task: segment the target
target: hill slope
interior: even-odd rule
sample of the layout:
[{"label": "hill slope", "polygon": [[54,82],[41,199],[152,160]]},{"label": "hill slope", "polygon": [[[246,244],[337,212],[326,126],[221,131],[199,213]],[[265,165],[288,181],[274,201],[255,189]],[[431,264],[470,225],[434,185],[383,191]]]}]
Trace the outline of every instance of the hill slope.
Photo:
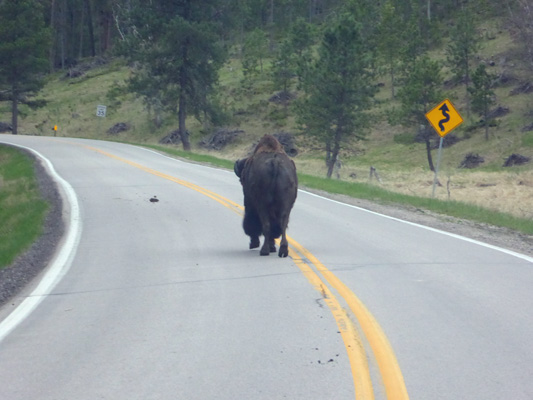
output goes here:
[{"label": "hill slope", "polygon": [[[484,42],[477,61],[487,62],[491,73],[500,76],[495,91],[497,100],[495,126],[491,127],[489,140],[485,140],[483,128],[477,127],[477,116],[466,119],[464,87],[447,85],[446,89],[448,97],[467,121],[452,134],[459,140],[454,146],[444,148],[439,178],[441,184],[436,193],[437,198],[462,201],[528,218],[533,218],[533,163],[507,168],[503,167],[505,159],[514,153],[533,158],[533,83],[529,81],[530,73],[522,64],[510,35],[506,30],[487,25],[484,29]],[[120,61],[88,60],[80,68],[80,74],[62,72],[50,76],[42,94],[48,103],[45,108],[34,111],[25,110],[28,115],[19,123],[22,134],[53,135],[52,126],[58,125],[57,135],[124,141],[143,144],[155,144],[177,127],[176,117],[166,115],[160,127],[156,128],[141,101],[130,94],[122,94],[112,98],[108,96],[109,90],[128,78],[128,69]],[[190,119],[189,127],[194,152],[208,153],[230,160],[245,156],[256,139],[266,133],[287,132],[294,135],[299,152],[295,158],[299,171],[318,176],[325,176],[324,151],[319,143],[310,143],[304,136],[297,136],[298,130],[291,115],[280,102],[270,101],[275,94],[270,83],[267,62],[264,72],[254,82],[251,88],[243,88],[240,61],[233,58],[220,72],[220,85],[224,107],[232,116],[232,124],[227,129],[236,133],[234,139],[219,150],[207,150],[200,145],[201,140],[209,137],[217,130]],[[353,143],[341,152],[342,167],[339,173],[341,180],[367,183],[371,166],[375,168],[382,182],[372,181],[391,191],[426,197],[431,196],[433,176],[427,165],[424,144],[411,142],[417,128],[408,129],[387,124],[387,117],[396,103],[391,99],[389,84],[385,76],[379,82],[381,89],[377,96],[378,101],[372,112],[374,123],[367,141]],[[469,152],[482,158],[484,162],[474,169],[458,168]],[[9,104],[0,103],[0,121],[9,121]],[[96,117],[97,105],[107,105],[106,118]],[[121,122],[127,130],[116,133],[109,133],[110,128]],[[443,59],[443,49],[431,52],[435,59]],[[433,155],[436,162],[437,149]]]}]

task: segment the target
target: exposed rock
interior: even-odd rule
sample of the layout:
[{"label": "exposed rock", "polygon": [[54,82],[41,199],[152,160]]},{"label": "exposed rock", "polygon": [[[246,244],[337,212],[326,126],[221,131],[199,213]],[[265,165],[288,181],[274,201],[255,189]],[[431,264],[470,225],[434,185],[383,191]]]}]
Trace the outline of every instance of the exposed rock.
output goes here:
[{"label": "exposed rock", "polygon": [[525,94],[533,92],[533,84],[530,82],[526,82],[519,85],[519,86],[513,89],[510,93],[510,95],[514,95]]},{"label": "exposed rock", "polygon": [[533,131],[533,123],[530,124],[526,126],[521,129],[522,132],[526,132]]},{"label": "exposed rock", "polygon": [[207,137],[201,140],[200,145],[205,148],[212,150],[221,150],[227,145],[231,143],[240,135],[245,132],[242,130],[219,129],[214,133]]},{"label": "exposed rock", "polygon": [[293,135],[289,133],[285,132],[277,132],[279,133],[274,133],[273,136],[281,143],[284,148],[285,152],[291,157],[295,157],[298,153],[298,149],[296,147]]},{"label": "exposed rock", "polygon": [[[443,148],[447,148],[452,146],[461,141],[461,139],[456,135],[452,133],[448,133],[444,138],[443,143]],[[440,136],[433,131],[431,131],[430,135],[430,149],[438,149],[440,145]],[[414,141],[418,143],[425,143],[426,138],[423,136],[429,134],[426,132],[420,132],[415,136]],[[431,127],[427,129],[432,129]]]},{"label": "exposed rock", "polygon": [[107,133],[111,135],[115,135],[121,132],[123,132],[128,130],[131,128],[130,124],[122,122],[121,122],[114,125],[109,129],[108,129]]},{"label": "exposed rock", "polygon": [[530,157],[529,157],[514,153],[506,159],[503,165],[503,167],[508,167],[512,166],[525,164],[529,162],[530,161]]},{"label": "exposed rock", "polygon": [[509,74],[503,73],[499,75],[496,78],[494,83],[499,86],[503,86],[512,84],[518,81],[518,79],[514,76]]},{"label": "exposed rock", "polygon": [[469,169],[478,167],[480,164],[484,162],[484,158],[480,156],[477,154],[472,153],[468,153],[460,164],[458,168],[467,168]]},{"label": "exposed rock", "polygon": [[269,101],[278,104],[284,104],[296,98],[297,97],[293,94],[287,91],[280,91],[269,98]]},{"label": "exposed rock", "polygon": [[12,130],[12,128],[11,124],[3,122],[0,121],[0,133],[9,132],[13,131]]},{"label": "exposed rock", "polygon": [[[294,138],[292,134],[285,132],[278,132],[272,134],[280,143],[283,147],[285,152],[291,157],[295,157],[299,152],[295,144]],[[248,153],[248,157],[252,154],[259,141],[258,140],[251,144]]]},{"label": "exposed rock", "polygon": [[499,106],[489,112],[487,116],[488,119],[491,119],[501,117],[507,115],[510,111],[508,107],[505,107]]},{"label": "exposed rock", "polygon": [[87,72],[95,68],[99,67],[108,63],[107,59],[103,57],[94,57],[79,63],[75,63],[70,67],[65,75],[65,78],[76,78],[82,76]]},{"label": "exposed rock", "polygon": [[[179,129],[173,131],[166,136],[161,139],[160,139],[159,143],[162,144],[177,144],[181,143],[181,136],[179,130]],[[189,131],[186,131],[187,135],[189,135]]]}]

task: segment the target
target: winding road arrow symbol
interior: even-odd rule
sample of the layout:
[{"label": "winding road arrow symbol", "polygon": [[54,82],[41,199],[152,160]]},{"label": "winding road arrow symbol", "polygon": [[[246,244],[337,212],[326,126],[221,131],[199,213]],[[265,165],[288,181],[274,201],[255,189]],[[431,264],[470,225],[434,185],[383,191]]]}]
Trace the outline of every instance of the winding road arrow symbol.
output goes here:
[{"label": "winding road arrow symbol", "polygon": [[444,117],[443,119],[439,121],[438,125],[442,133],[445,130],[444,123],[450,121],[449,109],[447,105],[448,104],[444,104],[438,109],[441,110]]}]

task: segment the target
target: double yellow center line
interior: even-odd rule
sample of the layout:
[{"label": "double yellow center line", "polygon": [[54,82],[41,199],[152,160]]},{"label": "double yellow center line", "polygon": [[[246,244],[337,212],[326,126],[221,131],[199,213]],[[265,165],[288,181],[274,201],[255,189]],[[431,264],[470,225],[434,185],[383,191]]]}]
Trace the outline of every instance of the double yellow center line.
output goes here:
[{"label": "double yellow center line", "polygon": [[[352,320],[350,315],[356,319],[370,347],[377,364],[387,400],[408,400],[409,398],[401,371],[391,346],[383,331],[376,320],[354,293],[316,258],[313,254],[292,238],[288,237],[291,258],[314,288],[319,291],[334,317],[346,348],[352,371],[356,399],[365,400],[374,400],[375,398],[368,360],[369,358],[358,328]],[[242,216],[244,207],[216,193],[197,185],[139,164],[91,146],[83,146],[89,149],[159,177],[179,184],[196,191],[214,200],[238,214]],[[333,289],[344,301],[348,309],[342,306],[332,291]]]}]

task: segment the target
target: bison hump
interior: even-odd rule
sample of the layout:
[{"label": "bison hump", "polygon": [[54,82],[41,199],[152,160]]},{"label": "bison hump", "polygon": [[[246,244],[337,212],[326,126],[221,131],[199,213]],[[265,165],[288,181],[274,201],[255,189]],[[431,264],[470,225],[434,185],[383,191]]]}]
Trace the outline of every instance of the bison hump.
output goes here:
[{"label": "bison hump", "polygon": [[255,149],[254,154],[265,152],[274,153],[284,153],[283,147],[275,137],[271,135],[264,135],[260,140]]}]

